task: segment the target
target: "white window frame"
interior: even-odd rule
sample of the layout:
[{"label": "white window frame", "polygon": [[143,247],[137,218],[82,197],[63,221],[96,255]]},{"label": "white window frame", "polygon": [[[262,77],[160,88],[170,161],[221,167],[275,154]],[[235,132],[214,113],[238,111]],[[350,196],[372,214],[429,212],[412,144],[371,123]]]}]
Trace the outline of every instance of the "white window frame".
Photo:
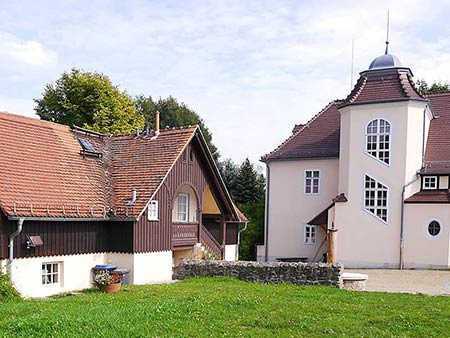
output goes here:
[{"label": "white window frame", "polygon": [[[321,190],[321,170],[319,169],[305,169],[304,172],[304,194],[307,195],[319,195]],[[316,179],[318,183],[317,186],[317,192],[314,192],[314,186],[315,188],[314,182]],[[311,176],[307,177],[307,172],[311,172]],[[317,172],[319,176],[314,176],[315,171],[316,172]],[[310,192],[306,192],[308,187],[310,188]]]},{"label": "white window frame", "polygon": [[[365,173],[363,177],[363,195],[362,193],[363,201],[363,206],[364,210],[377,219],[383,223],[388,224],[389,216],[389,187],[385,184],[376,179],[372,176],[366,173]],[[374,181],[375,185],[374,187],[366,188],[366,179],[368,178]],[[385,198],[379,197],[379,193],[383,194],[385,191]],[[379,214],[378,210],[381,210],[381,217]],[[385,200],[385,206],[383,206],[383,200]],[[369,193],[369,200],[367,197],[367,193]],[[373,199],[373,205],[370,203]],[[382,214],[385,209],[385,215]],[[384,220],[383,216],[386,218]],[[378,186],[381,185],[382,187]]]},{"label": "white window frame", "polygon": [[[304,241],[303,241],[305,245],[315,245],[317,241],[317,229],[316,225],[305,224],[304,227],[304,238],[303,236]],[[315,234],[314,235],[314,236],[311,235]]]},{"label": "white window frame", "polygon": [[147,216],[148,221],[158,221],[159,219],[159,204],[157,200],[153,200],[149,202]]},{"label": "white window frame", "polygon": [[[392,123],[388,120],[384,118],[376,118],[371,120],[366,124],[365,129],[365,139],[364,144],[365,153],[371,157],[388,166],[390,166],[392,161]],[[376,130],[369,132],[369,125],[376,121]],[[385,131],[386,129],[382,132],[381,129],[381,120],[386,124],[382,127],[384,128],[389,128],[388,132]],[[369,150],[369,144],[370,144],[374,147]],[[383,139],[388,138],[387,142]],[[387,143],[387,150],[385,147]],[[387,152],[387,157],[383,157],[386,155]],[[370,138],[371,142],[368,142]],[[387,162],[384,160],[387,159]]]},{"label": "white window frame", "polygon": [[[422,179],[422,189],[425,190],[437,190],[439,186],[439,177],[437,176],[423,176]],[[434,183],[432,186],[431,184],[431,179],[434,179]],[[428,178],[430,181],[426,182]]]},{"label": "white window frame", "polygon": [[[180,222],[189,222],[189,194],[185,193],[179,193],[178,196],[177,200],[178,206],[178,210],[177,220]],[[186,198],[186,203],[181,204],[186,206],[184,207],[187,208],[183,211],[180,211],[180,197]]]},{"label": "white window frame", "polygon": [[[41,267],[41,284],[43,285],[50,286],[61,285],[61,277],[62,263],[60,262],[42,262]],[[48,266],[50,266],[50,272],[46,271]],[[56,266],[56,270],[55,272],[55,268]]]}]

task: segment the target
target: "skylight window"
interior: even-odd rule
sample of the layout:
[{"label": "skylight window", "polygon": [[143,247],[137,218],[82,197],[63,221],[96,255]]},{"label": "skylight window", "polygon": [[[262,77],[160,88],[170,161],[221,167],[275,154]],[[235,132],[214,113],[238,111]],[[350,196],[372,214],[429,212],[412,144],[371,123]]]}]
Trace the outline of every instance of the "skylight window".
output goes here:
[{"label": "skylight window", "polygon": [[78,140],[82,146],[85,151],[93,152],[97,152],[94,147],[93,147],[89,141],[82,138],[78,138]]},{"label": "skylight window", "polygon": [[86,155],[90,156],[101,157],[101,153],[95,149],[91,143],[87,140],[82,138],[77,138],[82,147],[82,149],[80,152],[81,155],[86,156]]}]

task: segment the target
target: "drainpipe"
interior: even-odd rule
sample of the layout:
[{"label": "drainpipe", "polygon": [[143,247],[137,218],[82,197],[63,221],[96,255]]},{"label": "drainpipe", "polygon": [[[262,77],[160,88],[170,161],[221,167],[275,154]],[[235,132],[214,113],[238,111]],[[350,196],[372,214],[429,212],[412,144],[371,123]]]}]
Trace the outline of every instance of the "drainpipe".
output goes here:
[{"label": "drainpipe", "polygon": [[417,173],[416,175],[413,180],[412,180],[404,185],[402,190],[402,194],[401,199],[402,197],[401,204],[401,214],[400,235],[400,249],[399,266],[399,270],[403,270],[404,266],[404,206],[405,194],[406,188],[412,184],[418,179],[419,175]]},{"label": "drainpipe", "polygon": [[266,165],[266,183],[267,181],[266,188],[265,211],[265,262],[268,262],[269,253],[268,251],[269,237],[268,239],[269,229],[269,206],[270,186],[270,171],[269,162],[267,162]]},{"label": "drainpipe", "polygon": [[13,244],[14,246],[14,240],[22,231],[23,226],[24,218],[19,218],[17,221],[17,230],[13,233],[10,235],[9,242],[9,263],[10,265],[13,261],[14,257],[13,248],[14,250]]},{"label": "drainpipe", "polygon": [[[246,231],[248,226],[248,222],[246,222],[248,221],[244,222],[244,227],[238,232],[237,237],[237,246],[238,250],[239,250],[240,240],[240,236],[242,232]],[[238,252],[238,258],[239,256],[239,251]]]},{"label": "drainpipe", "polygon": [[423,131],[422,138],[422,168],[424,168],[425,162],[425,146],[426,142],[425,138],[426,130],[426,122],[425,124],[426,118],[426,112],[428,105],[429,104],[426,104],[423,113],[423,128],[422,133]]}]

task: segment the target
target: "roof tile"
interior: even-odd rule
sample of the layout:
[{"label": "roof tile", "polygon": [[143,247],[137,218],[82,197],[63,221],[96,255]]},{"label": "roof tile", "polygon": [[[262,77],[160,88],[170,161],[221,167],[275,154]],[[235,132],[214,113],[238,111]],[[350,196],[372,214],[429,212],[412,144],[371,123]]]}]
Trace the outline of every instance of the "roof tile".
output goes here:
[{"label": "roof tile", "polygon": [[[197,129],[196,126],[161,130],[159,136],[155,139],[143,135],[135,140],[134,135],[109,137],[105,135],[93,134],[46,121],[0,112],[0,206],[6,215],[10,216],[86,218],[104,218],[109,212],[119,217],[134,217],[140,213]],[[89,141],[101,157],[82,155],[83,148],[78,140],[80,137]],[[137,189],[138,198],[135,206],[127,206],[133,188]]]}]

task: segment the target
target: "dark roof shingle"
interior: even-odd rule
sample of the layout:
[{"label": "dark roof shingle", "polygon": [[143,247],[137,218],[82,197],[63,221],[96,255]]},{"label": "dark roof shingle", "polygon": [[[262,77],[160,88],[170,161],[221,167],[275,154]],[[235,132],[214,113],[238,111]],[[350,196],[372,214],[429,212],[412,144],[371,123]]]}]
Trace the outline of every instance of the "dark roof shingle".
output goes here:
[{"label": "dark roof shingle", "polygon": [[409,69],[393,69],[389,70],[374,70],[362,72],[360,77],[352,91],[341,104],[340,107],[352,104],[372,103],[382,101],[403,100],[410,99],[423,100],[425,99],[421,93],[416,89],[411,77]]},{"label": "dark roof shingle", "polygon": [[422,171],[424,173],[450,173],[450,137],[449,133],[450,127],[450,92],[446,92],[433,94],[428,94],[427,97],[430,102],[429,104],[435,118],[431,121],[428,136],[425,157],[425,166]]},{"label": "dark roof shingle", "polygon": [[320,112],[311,119],[307,124],[294,128],[292,135],[277,148],[268,154],[262,157],[261,161],[267,161],[280,159],[303,158],[318,158],[329,157],[331,158],[339,156],[340,126],[340,114],[336,106],[341,102],[337,100],[330,103]]},{"label": "dark roof shingle", "polygon": [[450,203],[450,199],[449,190],[435,190],[433,191],[420,191],[405,200],[405,203]]}]

